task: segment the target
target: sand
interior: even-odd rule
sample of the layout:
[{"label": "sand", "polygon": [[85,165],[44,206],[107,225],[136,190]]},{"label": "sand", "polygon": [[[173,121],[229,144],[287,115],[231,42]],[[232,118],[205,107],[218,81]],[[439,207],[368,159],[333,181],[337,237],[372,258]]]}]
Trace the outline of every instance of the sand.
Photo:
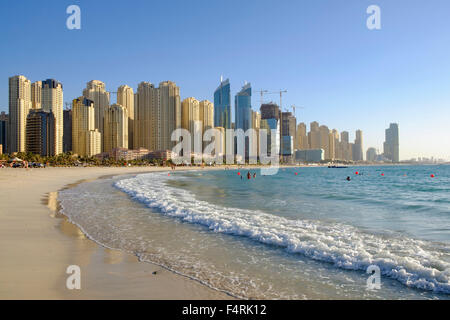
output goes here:
[{"label": "sand", "polygon": [[[0,169],[0,299],[232,299],[229,295],[209,288],[196,281],[174,273],[156,265],[144,262],[139,262],[135,256],[116,250],[107,249],[86,238],[81,231],[58,212],[57,191],[72,184],[109,175],[130,174],[169,169],[149,167],[107,167],[72,168],[16,169],[9,168]],[[65,282],[69,276],[66,272],[67,266],[76,264],[81,268],[81,290],[68,290]]]}]

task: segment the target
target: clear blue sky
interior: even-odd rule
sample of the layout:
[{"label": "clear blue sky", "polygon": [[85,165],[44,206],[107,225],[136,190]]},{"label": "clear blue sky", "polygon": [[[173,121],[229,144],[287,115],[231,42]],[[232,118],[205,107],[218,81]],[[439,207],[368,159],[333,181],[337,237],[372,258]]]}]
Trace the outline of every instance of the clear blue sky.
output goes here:
[{"label": "clear blue sky", "polygon": [[[0,16],[2,45],[0,56],[0,111],[8,110],[8,76],[23,74],[33,81],[54,77],[64,84],[64,100],[69,101],[80,95],[87,81],[94,79],[105,81],[108,90],[115,91],[120,84],[128,84],[135,89],[140,81],[149,81],[156,84],[165,80],[173,80],[180,86],[182,98],[193,96],[199,99],[212,99],[221,75],[230,79],[233,94],[239,91],[245,80],[251,82],[254,90],[265,89],[272,91],[287,89],[283,104],[306,107],[297,111],[297,121],[310,122],[315,120],[332,128],[350,131],[353,139],[356,128],[364,131],[364,147],[382,148],[384,133],[390,122],[400,122],[401,159],[417,156],[436,156],[450,158],[450,0],[370,0],[302,0],[288,1],[256,0],[128,1],[31,1],[19,0],[3,4]],[[366,8],[372,4],[381,6],[381,30],[371,31],[366,28]],[[66,7],[77,3],[81,8],[81,30],[67,30],[66,25]],[[259,110],[259,95],[254,93],[253,108]],[[278,97],[274,95],[266,98],[278,101]]]}]

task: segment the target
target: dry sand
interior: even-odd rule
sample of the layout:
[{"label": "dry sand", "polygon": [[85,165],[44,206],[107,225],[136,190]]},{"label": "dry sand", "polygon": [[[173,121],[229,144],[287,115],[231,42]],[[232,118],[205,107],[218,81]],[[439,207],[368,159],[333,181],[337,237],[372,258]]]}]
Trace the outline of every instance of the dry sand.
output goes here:
[{"label": "dry sand", "polygon": [[[86,238],[80,230],[57,212],[57,191],[71,184],[108,175],[129,174],[167,169],[147,167],[140,168],[136,167],[118,168],[90,167],[86,168],[0,169],[0,299],[231,299],[228,295],[209,288],[197,282],[149,263],[139,262],[135,256],[120,251],[107,249]],[[79,265],[81,269],[81,290],[70,290],[66,288],[66,281],[69,276],[66,272],[68,265]]]}]

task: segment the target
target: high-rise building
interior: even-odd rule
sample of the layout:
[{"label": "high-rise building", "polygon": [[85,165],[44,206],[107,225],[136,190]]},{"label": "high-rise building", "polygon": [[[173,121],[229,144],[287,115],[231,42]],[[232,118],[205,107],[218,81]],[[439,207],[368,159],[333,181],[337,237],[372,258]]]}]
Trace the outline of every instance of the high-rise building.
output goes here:
[{"label": "high-rise building", "polygon": [[320,144],[320,149],[323,149],[325,153],[325,160],[331,160],[330,149],[330,144],[329,146],[330,138],[330,131],[328,127],[324,125],[321,125],[319,128]]},{"label": "high-rise building", "polygon": [[342,160],[344,160],[348,161],[352,160],[352,155],[351,148],[349,145],[349,134],[347,131],[343,131],[342,133],[341,131],[341,138],[340,147],[342,154]]},{"label": "high-rise building", "polygon": [[250,83],[245,83],[241,90],[236,94],[235,99],[235,129],[241,129],[245,132],[252,127],[252,114],[251,103],[252,89]]},{"label": "high-rise building", "polygon": [[299,123],[297,127],[296,142],[296,148],[299,150],[305,150],[309,149],[309,146],[307,132],[306,124],[304,123]]},{"label": "high-rise building", "polygon": [[99,132],[102,133],[102,140],[103,138],[103,127],[105,111],[110,105],[110,94],[106,90],[106,86],[102,81],[96,80],[92,80],[87,83],[86,87],[83,91],[83,96],[89,100],[93,101],[94,105],[95,115],[95,129],[98,129]]},{"label": "high-rise building", "polygon": [[391,123],[389,128],[385,131],[384,153],[384,157],[388,159],[393,162],[399,162],[399,127],[397,123]]},{"label": "high-rise building", "polygon": [[310,131],[308,134],[309,149],[320,149],[321,147],[321,140],[319,127],[319,123],[315,121],[310,123]]},{"label": "high-rise building", "polygon": [[[202,131],[202,126],[200,122],[200,104],[198,100],[192,97],[190,97],[183,100],[182,102],[181,123],[181,127],[189,131],[191,138],[191,152],[194,152],[194,140],[196,136],[201,135]],[[200,144],[199,147],[203,147]],[[199,140],[202,141],[202,139]]]},{"label": "high-rise building", "polygon": [[260,137],[261,119],[261,115],[259,112],[255,111],[252,110],[252,117],[253,141],[251,145],[249,150],[251,155],[259,155]]},{"label": "high-rise building", "polygon": [[42,108],[42,83],[41,81],[37,81],[31,84],[31,93],[32,109],[36,110]]},{"label": "high-rise building", "polygon": [[73,100],[72,111],[72,148],[74,153],[83,156],[87,156],[89,157],[101,153],[101,133],[95,127],[95,117],[94,102],[83,96]]},{"label": "high-rise building", "polygon": [[178,143],[174,141],[171,141],[171,136],[175,129],[181,128],[181,113],[180,90],[178,86],[174,82],[170,81],[164,81],[159,84],[159,95],[161,122],[161,138],[160,142],[161,148],[158,150],[170,150]]},{"label": "high-rise building", "polygon": [[135,108],[134,131],[134,139],[133,146],[135,149],[141,147],[153,151],[162,150],[160,143],[161,139],[161,132],[162,128],[159,89],[155,87],[152,83],[146,82],[139,83],[137,91],[135,95]]},{"label": "high-rise building", "polygon": [[61,83],[53,79],[48,79],[43,81],[42,82],[42,86],[41,105],[43,111],[52,112],[55,118],[55,154],[57,155],[63,152],[63,87]]},{"label": "high-rise building", "polygon": [[118,148],[128,148],[128,140],[129,142],[128,133],[128,113],[127,109],[123,106],[118,104],[114,104],[105,110],[104,125],[104,152],[109,152],[113,149]]},{"label": "high-rise building", "polygon": [[221,76],[221,81],[219,87],[215,90],[214,95],[214,123],[215,127],[222,127],[226,130],[231,128],[231,97],[230,84],[229,79],[224,80]]},{"label": "high-rise building", "polygon": [[356,136],[355,141],[353,148],[353,161],[360,161],[364,160],[363,157],[363,134],[361,130],[357,130],[356,132]]},{"label": "high-rise building", "polygon": [[134,126],[135,112],[134,97],[134,93],[132,88],[126,85],[123,85],[118,88],[117,95],[117,104],[121,105],[127,109],[128,119],[128,147],[132,150],[134,147],[133,141],[134,133]]},{"label": "high-rise building", "polygon": [[9,121],[8,125],[9,131],[8,153],[21,152],[25,152],[26,146],[26,121],[29,111],[32,107],[31,98],[31,82],[24,76],[18,75],[9,78]]},{"label": "high-rise building", "polygon": [[2,150],[4,153],[8,152],[8,134],[9,136],[8,129],[8,116],[5,112],[1,112],[0,117],[0,145],[2,145]]},{"label": "high-rise building", "polygon": [[56,134],[55,135],[56,128],[56,120],[54,115],[51,111],[47,112],[40,109],[31,109],[27,117],[26,134],[26,151],[43,156],[54,156],[56,153],[56,140],[55,142]]},{"label": "high-rise building", "polygon": [[204,100],[199,103],[199,112],[200,120],[202,123],[202,134],[209,129],[214,128],[214,107],[213,103],[207,100]]},{"label": "high-rise building", "polygon": [[64,153],[71,152],[72,150],[72,110],[70,109],[68,110],[64,110],[63,113],[63,151]]},{"label": "high-rise building", "polygon": [[262,104],[260,108],[261,116],[261,118],[262,120],[267,119],[277,119],[277,121],[280,117],[280,110],[278,106],[274,103],[265,103],[267,104]]},{"label": "high-rise building", "polygon": [[330,134],[330,154],[332,155],[332,159],[335,160],[342,160],[342,154],[340,146],[339,136],[339,132],[335,129],[333,129]]},{"label": "high-rise building", "polygon": [[376,161],[378,154],[377,156],[377,152],[375,148],[368,148],[366,154],[366,161],[367,161],[371,162]]}]

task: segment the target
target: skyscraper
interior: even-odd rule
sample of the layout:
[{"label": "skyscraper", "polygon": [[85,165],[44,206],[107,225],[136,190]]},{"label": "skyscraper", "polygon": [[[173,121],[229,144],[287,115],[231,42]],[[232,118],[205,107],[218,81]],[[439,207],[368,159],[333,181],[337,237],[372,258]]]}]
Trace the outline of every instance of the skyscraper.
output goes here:
[{"label": "skyscraper", "polygon": [[51,111],[47,112],[40,109],[31,109],[27,117],[26,134],[26,151],[43,156],[54,156],[56,151],[56,143],[55,139],[56,123],[54,115]]},{"label": "skyscraper", "polygon": [[128,119],[128,146],[130,149],[134,148],[133,140],[134,134],[134,117],[135,119],[134,93],[132,88],[126,85],[123,85],[118,88],[117,95],[117,104],[121,105],[127,109]]},{"label": "skyscraper", "polygon": [[95,117],[94,102],[83,96],[73,100],[72,111],[72,140],[73,152],[81,156],[92,156],[101,153],[101,133],[95,127]]},{"label": "skyscraper", "polygon": [[310,131],[308,134],[309,149],[320,149],[321,147],[321,141],[320,136],[319,123],[315,121],[310,123]]},{"label": "skyscraper", "polygon": [[251,128],[252,128],[252,117],[251,100],[252,92],[250,83],[245,83],[240,92],[237,93],[235,97],[235,129],[242,129],[244,132]]},{"label": "skyscraper", "polygon": [[31,93],[32,109],[37,110],[37,109],[41,109],[42,105],[42,83],[41,81],[37,81],[31,84]]},{"label": "skyscraper", "polygon": [[25,152],[26,144],[26,121],[28,113],[32,106],[31,99],[31,82],[24,76],[18,75],[9,78],[9,121],[8,125],[9,129],[9,136],[8,151],[9,153],[18,152]]},{"label": "skyscraper", "polygon": [[104,152],[109,152],[113,149],[118,148],[128,148],[128,140],[129,142],[128,133],[128,116],[127,109],[123,106],[118,104],[114,104],[105,110],[104,125]]},{"label": "skyscraper", "polygon": [[[183,100],[182,104],[181,127],[184,129],[188,130],[191,136],[191,152],[194,152],[194,139],[197,135],[201,134],[201,130],[202,130],[200,122],[200,105],[198,100],[192,97],[190,97]],[[200,144],[199,147],[203,147]]]},{"label": "skyscraper", "polygon": [[355,141],[353,148],[353,161],[362,161],[363,159],[363,134],[361,130],[357,130],[356,132],[356,136]]},{"label": "skyscraper", "polygon": [[63,113],[63,151],[64,153],[71,152],[72,150],[72,110],[70,109],[68,110],[64,110]]},{"label": "skyscraper", "polygon": [[5,112],[1,112],[0,117],[0,145],[2,145],[2,150],[4,153],[8,152],[8,134],[9,136],[8,129],[8,116]]},{"label": "skyscraper", "polygon": [[41,98],[42,110],[48,112],[52,112],[55,118],[55,154],[57,155],[63,152],[63,87],[61,83],[53,79],[49,79],[42,81],[42,96]]},{"label": "skyscraper", "polygon": [[105,111],[109,106],[110,102],[110,94],[106,90],[105,84],[101,81],[97,80],[92,80],[87,83],[86,87],[83,91],[83,96],[89,100],[93,101],[94,105],[95,115],[95,128],[101,133],[103,133],[103,126]]},{"label": "skyscraper", "polygon": [[152,83],[146,82],[139,83],[137,91],[135,95],[135,108],[134,131],[134,137],[133,148],[137,148],[142,147],[152,151],[161,150],[160,139],[161,141],[161,117],[159,89],[155,87]]},{"label": "skyscraper", "polygon": [[320,144],[319,148],[323,149],[325,153],[324,156],[326,161],[327,160],[331,160],[330,149],[330,131],[328,127],[324,125],[321,125],[319,128]]},{"label": "skyscraper", "polygon": [[159,95],[161,122],[161,138],[160,142],[161,148],[158,150],[171,150],[175,146],[177,142],[171,140],[171,135],[175,129],[181,128],[181,113],[180,90],[178,86],[174,82],[170,81],[164,81],[159,84]]},{"label": "skyscraper", "polygon": [[200,121],[202,121],[202,133],[203,135],[205,131],[209,129],[214,128],[214,107],[213,103],[207,100],[204,100],[199,103],[199,111]]},{"label": "skyscraper", "polygon": [[222,127],[226,130],[231,128],[231,96],[229,78],[224,81],[221,77],[221,81],[219,87],[215,90],[214,95],[214,127]]},{"label": "skyscraper", "polygon": [[377,157],[377,152],[375,148],[368,148],[366,154],[366,161],[370,161],[371,162],[375,161]]},{"label": "skyscraper", "polygon": [[389,128],[385,131],[384,154],[385,157],[393,162],[399,162],[399,128],[397,123],[391,123]]},{"label": "skyscraper", "polygon": [[300,150],[305,150],[309,149],[309,146],[308,141],[306,124],[304,123],[299,123],[297,127],[297,133],[296,144],[297,144],[296,148]]}]

